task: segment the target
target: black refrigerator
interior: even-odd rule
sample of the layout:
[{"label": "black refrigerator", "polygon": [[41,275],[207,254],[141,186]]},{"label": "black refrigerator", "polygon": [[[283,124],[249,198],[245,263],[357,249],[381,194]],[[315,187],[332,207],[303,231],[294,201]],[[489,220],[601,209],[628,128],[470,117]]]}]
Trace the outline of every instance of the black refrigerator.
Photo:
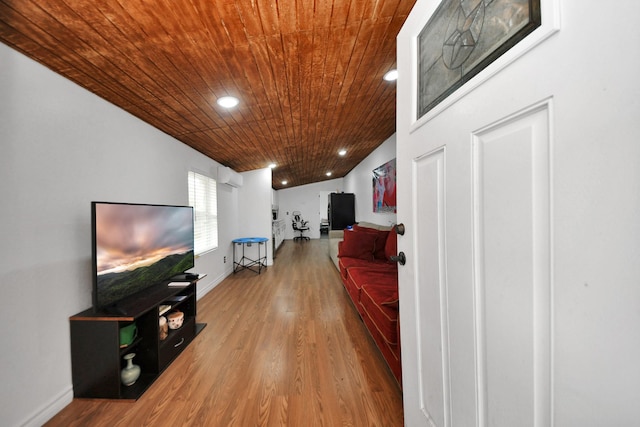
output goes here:
[{"label": "black refrigerator", "polygon": [[341,230],[355,223],[355,195],[352,193],[329,193],[328,212],[328,217],[331,230]]}]

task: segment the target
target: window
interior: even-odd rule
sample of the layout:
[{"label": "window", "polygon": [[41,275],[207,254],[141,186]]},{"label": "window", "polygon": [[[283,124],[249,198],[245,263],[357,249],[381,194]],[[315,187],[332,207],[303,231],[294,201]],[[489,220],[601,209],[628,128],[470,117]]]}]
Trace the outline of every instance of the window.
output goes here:
[{"label": "window", "polygon": [[189,203],[194,209],[194,220],[195,254],[198,255],[217,248],[218,244],[217,196],[216,180],[189,170],[188,176],[189,198]]}]

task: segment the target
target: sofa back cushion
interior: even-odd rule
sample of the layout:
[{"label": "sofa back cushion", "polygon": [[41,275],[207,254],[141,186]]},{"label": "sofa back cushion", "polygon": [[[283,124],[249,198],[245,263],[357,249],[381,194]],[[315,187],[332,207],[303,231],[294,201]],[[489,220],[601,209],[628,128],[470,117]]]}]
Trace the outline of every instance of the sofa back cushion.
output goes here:
[{"label": "sofa back cushion", "polygon": [[390,231],[393,226],[386,226],[363,221],[361,221],[356,224],[357,225],[361,227],[383,231]]},{"label": "sofa back cushion", "polygon": [[339,247],[338,257],[348,257],[361,259],[369,261],[373,261],[374,255],[375,242],[377,238],[377,234],[354,230],[345,231],[343,240]]},{"label": "sofa back cushion", "polygon": [[391,256],[397,256],[397,234],[394,226],[389,232],[385,245],[385,258],[388,262],[392,262],[390,259]]},{"label": "sofa back cushion", "polygon": [[377,235],[374,248],[373,252],[374,259],[386,260],[385,249],[386,241],[390,230],[376,229],[356,224],[352,226],[355,231],[360,231]]}]

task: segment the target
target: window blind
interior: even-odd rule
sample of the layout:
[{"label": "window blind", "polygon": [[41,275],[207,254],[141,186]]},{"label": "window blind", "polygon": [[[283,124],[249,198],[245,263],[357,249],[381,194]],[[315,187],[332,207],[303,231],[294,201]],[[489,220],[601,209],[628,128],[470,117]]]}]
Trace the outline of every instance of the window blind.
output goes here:
[{"label": "window blind", "polygon": [[218,244],[217,198],[217,193],[216,180],[195,172],[189,171],[188,176],[189,198],[189,203],[194,209],[194,222],[195,254],[198,255],[217,248]]}]

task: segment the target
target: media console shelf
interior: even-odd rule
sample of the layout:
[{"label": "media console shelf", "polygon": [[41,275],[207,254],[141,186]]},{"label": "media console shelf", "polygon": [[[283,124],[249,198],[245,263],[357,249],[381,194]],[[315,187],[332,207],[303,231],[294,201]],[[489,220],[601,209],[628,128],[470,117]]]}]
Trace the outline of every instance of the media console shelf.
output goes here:
[{"label": "media console shelf", "polygon": [[[70,317],[72,372],[74,398],[100,398],[137,400],[207,324],[196,323],[196,283],[199,279],[189,282],[183,287],[176,287],[165,284],[152,287],[144,291],[144,297],[132,297],[118,304],[123,314],[99,313],[89,309]],[[185,313],[182,328],[170,331],[165,340],[160,340],[160,306],[171,305],[165,315],[177,310]],[[121,383],[120,374],[127,362],[122,357],[129,353],[135,353],[133,363],[141,367],[141,375],[133,385],[127,387]],[[136,323],[137,335],[131,344],[124,348],[120,347],[120,328],[131,324]]]}]

